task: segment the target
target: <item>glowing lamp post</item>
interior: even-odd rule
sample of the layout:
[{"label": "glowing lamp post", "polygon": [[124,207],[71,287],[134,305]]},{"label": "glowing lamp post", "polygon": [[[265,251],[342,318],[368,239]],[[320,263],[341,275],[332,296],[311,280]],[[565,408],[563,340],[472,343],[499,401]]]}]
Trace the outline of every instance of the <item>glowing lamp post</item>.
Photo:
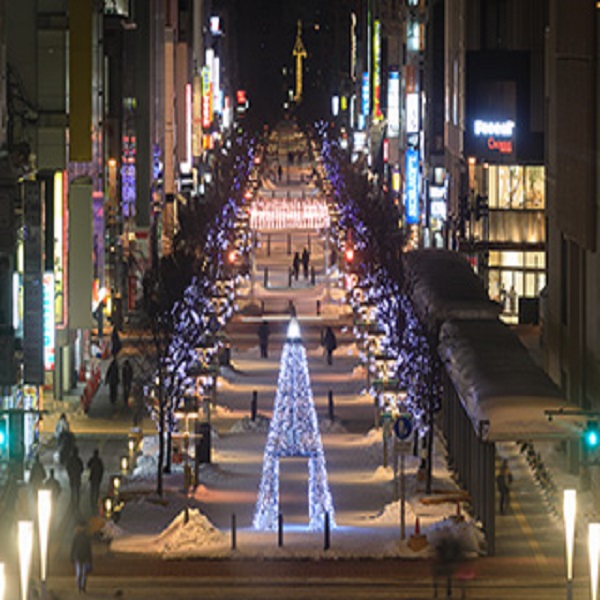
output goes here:
[{"label": "glowing lamp post", "polygon": [[40,556],[40,568],[42,587],[44,589],[47,576],[47,566],[48,544],[50,523],[52,511],[52,492],[48,489],[40,489],[38,492],[38,524],[39,534]]},{"label": "glowing lamp post", "polygon": [[567,569],[567,598],[570,600],[572,596],[573,568],[574,538],[575,530],[576,508],[576,490],[572,489],[564,490],[563,514],[565,526],[566,549]]},{"label": "glowing lamp post", "polygon": [[5,596],[6,580],[5,571],[5,567],[4,563],[0,563],[0,600],[4,600]]},{"label": "glowing lamp post", "polygon": [[27,600],[28,596],[28,592],[29,580],[32,556],[33,540],[33,521],[18,521],[18,541],[19,559],[20,571],[21,593],[21,600]]}]

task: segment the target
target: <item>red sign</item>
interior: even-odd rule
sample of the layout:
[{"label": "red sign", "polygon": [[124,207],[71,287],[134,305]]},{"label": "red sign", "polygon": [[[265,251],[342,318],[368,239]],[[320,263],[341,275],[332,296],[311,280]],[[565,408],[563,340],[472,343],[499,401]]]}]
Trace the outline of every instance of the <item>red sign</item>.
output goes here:
[{"label": "red sign", "polygon": [[488,150],[497,151],[503,154],[512,154],[513,150],[512,140],[499,140],[492,136],[489,136],[487,142]]},{"label": "red sign", "polygon": [[247,101],[247,97],[246,92],[245,90],[237,90],[236,95],[236,103],[239,105],[245,105]]}]

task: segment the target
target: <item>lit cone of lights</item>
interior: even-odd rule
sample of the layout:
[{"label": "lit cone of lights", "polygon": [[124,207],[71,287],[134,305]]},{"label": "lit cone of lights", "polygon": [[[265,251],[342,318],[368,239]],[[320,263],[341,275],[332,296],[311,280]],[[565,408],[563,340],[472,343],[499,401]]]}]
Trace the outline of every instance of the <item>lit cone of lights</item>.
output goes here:
[{"label": "lit cone of lights", "polygon": [[306,352],[300,337],[300,331],[297,320],[293,318],[290,322],[282,354],[274,408],[264,453],[262,476],[253,523],[254,528],[260,530],[277,530],[279,507],[279,459],[283,457],[307,457],[308,462],[309,529],[314,530],[324,529],[325,514],[329,513],[330,525],[335,526],[334,510],[327,477],[326,464],[311,387]]}]

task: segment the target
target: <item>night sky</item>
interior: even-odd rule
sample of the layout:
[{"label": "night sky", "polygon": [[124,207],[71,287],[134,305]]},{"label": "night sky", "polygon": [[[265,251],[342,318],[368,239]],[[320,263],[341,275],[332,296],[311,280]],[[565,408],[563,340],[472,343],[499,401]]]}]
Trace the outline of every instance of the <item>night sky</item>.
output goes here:
[{"label": "night sky", "polygon": [[303,41],[308,54],[304,70],[304,110],[310,112],[310,117],[325,116],[330,107],[330,98],[335,84],[336,56],[342,49],[334,47],[334,25],[336,8],[348,3],[341,0],[326,2],[319,0],[304,0],[298,3],[281,0],[230,0],[234,18],[232,25],[236,36],[238,59],[238,77],[240,83],[248,92],[252,108],[262,119],[272,121],[273,117],[281,115],[287,89],[294,89],[295,81],[294,60],[292,53],[295,42],[298,18],[303,22]]}]

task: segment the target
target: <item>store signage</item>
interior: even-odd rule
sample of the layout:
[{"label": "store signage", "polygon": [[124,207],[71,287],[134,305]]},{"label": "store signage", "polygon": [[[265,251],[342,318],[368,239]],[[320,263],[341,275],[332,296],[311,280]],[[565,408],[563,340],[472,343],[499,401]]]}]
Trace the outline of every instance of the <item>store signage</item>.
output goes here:
[{"label": "store signage", "polygon": [[55,331],[54,308],[54,275],[50,271],[43,274],[43,345],[44,367],[45,371],[53,371],[55,364]]},{"label": "store signage", "polygon": [[405,215],[407,224],[417,224],[419,221],[419,150],[412,148],[406,150],[405,160],[406,158],[406,177],[405,200]]},{"label": "store signage", "polygon": [[362,78],[361,101],[362,99],[361,107],[361,111],[363,116],[368,116],[370,109],[370,101],[369,78],[369,73],[364,71]]},{"label": "store signage", "polygon": [[382,119],[381,106],[381,28],[381,24],[379,20],[375,20],[373,26],[373,119],[378,120]]},{"label": "store signage", "polygon": [[408,93],[406,100],[406,130],[407,134],[419,132],[420,121],[419,116],[419,93]]},{"label": "store signage", "polygon": [[511,120],[501,121],[487,121],[476,119],[474,122],[473,132],[476,137],[481,138],[486,137],[488,150],[505,154],[512,154],[513,150],[513,141],[515,122]]},{"label": "store signage", "polygon": [[210,75],[210,69],[205,66],[202,70],[202,127],[205,129],[209,128],[212,122],[212,100],[213,102],[212,85]]},{"label": "store signage", "polygon": [[400,95],[399,72],[396,70],[390,70],[388,78],[388,97],[387,101],[388,121],[388,135],[391,137],[396,137],[399,135],[400,125],[400,107],[399,99]]}]

